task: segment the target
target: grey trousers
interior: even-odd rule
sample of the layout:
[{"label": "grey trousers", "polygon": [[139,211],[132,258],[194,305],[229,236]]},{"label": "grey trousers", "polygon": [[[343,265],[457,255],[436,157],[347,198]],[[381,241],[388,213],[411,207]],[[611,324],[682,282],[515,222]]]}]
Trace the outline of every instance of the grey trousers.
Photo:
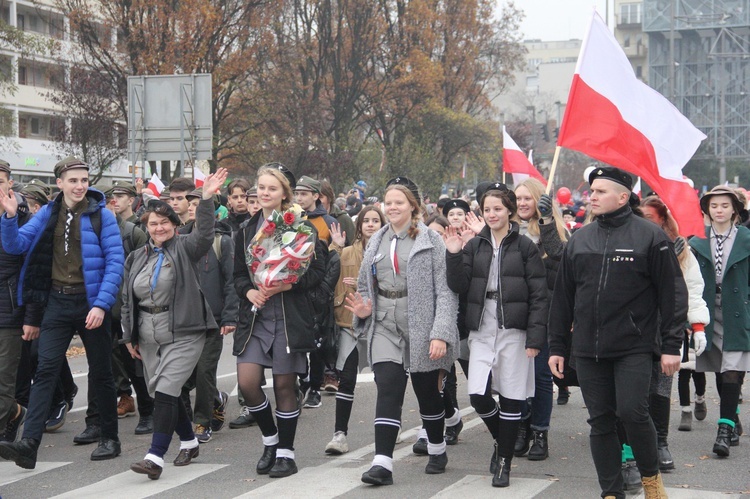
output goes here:
[{"label": "grey trousers", "polygon": [[16,378],[18,367],[20,361],[23,341],[22,336],[23,332],[22,328],[0,328],[0,428],[4,429],[7,422],[15,417],[17,411],[17,407],[15,398],[16,386]]}]

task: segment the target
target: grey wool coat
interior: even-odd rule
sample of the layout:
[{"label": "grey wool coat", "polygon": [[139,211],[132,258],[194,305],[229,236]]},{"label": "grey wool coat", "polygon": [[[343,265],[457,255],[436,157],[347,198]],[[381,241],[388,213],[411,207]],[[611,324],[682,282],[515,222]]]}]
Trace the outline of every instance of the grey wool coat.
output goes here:
[{"label": "grey wool coat", "polygon": [[[410,372],[427,372],[439,369],[449,370],[457,358],[459,341],[457,325],[458,301],[457,296],[448,288],[446,276],[445,246],[440,236],[419,222],[419,231],[408,259],[406,280],[408,289],[408,321],[410,350]],[[377,317],[377,293],[372,273],[372,266],[382,239],[389,226],[387,224],[371,237],[364,255],[358,278],[358,290],[365,300],[372,300],[373,309],[370,317],[363,320],[354,315],[353,326],[359,335],[364,332],[368,340],[368,360],[372,365],[371,342],[374,330],[373,317]],[[432,339],[439,339],[447,342],[447,353],[442,359],[432,361],[429,357],[429,344]]]}]

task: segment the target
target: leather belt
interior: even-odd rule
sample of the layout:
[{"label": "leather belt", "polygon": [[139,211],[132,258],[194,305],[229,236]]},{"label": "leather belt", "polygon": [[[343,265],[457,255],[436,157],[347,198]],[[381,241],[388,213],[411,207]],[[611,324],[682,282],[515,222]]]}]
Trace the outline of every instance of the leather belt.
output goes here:
[{"label": "leather belt", "polygon": [[497,291],[488,291],[486,294],[486,299],[498,301],[496,300],[499,300],[499,292]]},{"label": "leather belt", "polygon": [[396,291],[389,291],[378,288],[378,294],[383,297],[391,299],[395,299],[402,298],[408,296],[408,290]]},{"label": "leather belt", "polygon": [[51,287],[52,291],[63,294],[68,295],[86,294],[85,284],[69,285],[59,285],[53,283]]},{"label": "leather belt", "polygon": [[152,307],[140,306],[139,304],[138,308],[142,311],[151,314],[156,314],[169,311],[169,307],[168,305],[164,306]]}]

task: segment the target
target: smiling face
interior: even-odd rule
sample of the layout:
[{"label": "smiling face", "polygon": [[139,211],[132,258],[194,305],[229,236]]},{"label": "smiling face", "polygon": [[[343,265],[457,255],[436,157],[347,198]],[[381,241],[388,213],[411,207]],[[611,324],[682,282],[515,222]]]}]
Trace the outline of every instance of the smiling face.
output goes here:
[{"label": "smiling face", "polygon": [[390,189],[386,192],[384,200],[385,208],[385,213],[391,225],[398,230],[401,230],[410,224],[413,211],[413,208],[405,193],[398,189]]},{"label": "smiling face", "polygon": [[461,228],[463,224],[466,219],[466,212],[461,208],[453,208],[447,213],[447,218],[451,226],[458,228]]},{"label": "smiling face", "polygon": [[507,230],[511,214],[510,212],[501,199],[493,195],[489,194],[484,198],[483,207],[483,215],[485,222],[493,232],[495,232]]},{"label": "smiling face", "polygon": [[0,189],[3,193],[7,195],[9,190],[13,187],[13,180],[10,178],[8,173],[4,171],[0,171]]},{"label": "smiling face", "polygon": [[73,207],[85,198],[89,185],[89,175],[88,170],[81,168],[76,168],[63,172],[56,182],[58,187],[63,194],[63,198],[68,207]]},{"label": "smiling face", "polygon": [[626,188],[615,182],[604,179],[596,179],[591,185],[591,191],[590,204],[593,215],[597,216],[613,212],[627,204],[630,196],[630,191]]},{"label": "smiling face", "polygon": [[257,194],[260,207],[267,211],[276,210],[280,210],[282,202],[285,198],[284,191],[280,181],[275,177],[271,175],[261,175],[258,179]]},{"label": "smiling face", "polygon": [[154,213],[150,213],[146,226],[147,231],[155,246],[160,247],[167,241],[174,237],[176,226],[167,217]]},{"label": "smiling face", "polygon": [[515,192],[517,200],[517,212],[520,218],[525,221],[531,220],[537,214],[537,204],[529,189],[522,185],[516,188]]},{"label": "smiling face", "polygon": [[709,215],[713,221],[719,224],[731,223],[735,213],[732,201],[729,195],[715,195],[710,198],[709,205]]},{"label": "smiling face", "polygon": [[382,226],[381,219],[377,211],[371,210],[362,215],[362,221],[361,230],[363,242],[367,242]]}]

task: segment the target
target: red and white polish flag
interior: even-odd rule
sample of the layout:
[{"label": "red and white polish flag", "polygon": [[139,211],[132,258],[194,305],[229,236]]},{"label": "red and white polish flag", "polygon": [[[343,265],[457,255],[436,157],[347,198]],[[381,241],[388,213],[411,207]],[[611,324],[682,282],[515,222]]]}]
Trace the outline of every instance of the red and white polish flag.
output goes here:
[{"label": "red and white polish flag", "polygon": [[517,144],[507,132],[503,125],[503,171],[513,175],[514,186],[530,177],[536,178],[546,186],[547,182],[543,175],[536,169]]},{"label": "red and white polish flag", "polygon": [[643,178],[662,198],[679,224],[681,235],[704,235],[703,221],[696,193],[683,179],[682,169],[706,137],[661,94],[637,79],[626,56],[600,16],[594,12],[587,36],[583,41],[558,138],[559,146],[579,151],[606,163],[620,168]]},{"label": "red and white polish flag", "polygon": [[161,193],[164,190],[165,186],[159,177],[154,173],[148,183],[147,187],[154,195],[158,197]]},{"label": "red and white polish flag", "polygon": [[204,184],[206,177],[206,176],[201,169],[194,165],[193,170],[193,177],[196,188],[201,188]]}]

